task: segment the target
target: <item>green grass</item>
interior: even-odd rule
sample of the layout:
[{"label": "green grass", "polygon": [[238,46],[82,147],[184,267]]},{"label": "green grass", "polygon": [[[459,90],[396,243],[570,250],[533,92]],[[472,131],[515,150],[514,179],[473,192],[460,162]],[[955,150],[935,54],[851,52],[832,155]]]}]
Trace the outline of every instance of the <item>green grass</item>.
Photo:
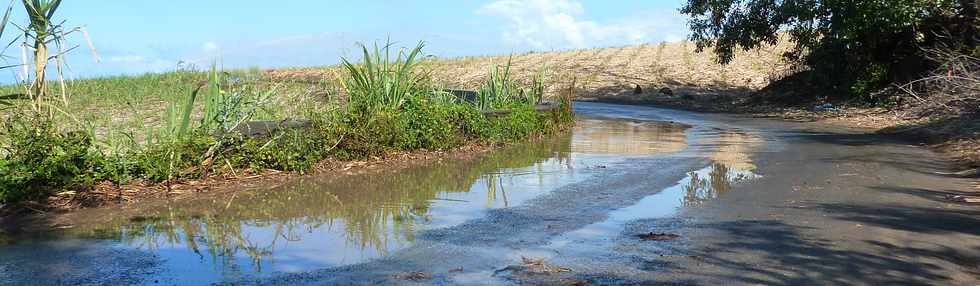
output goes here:
[{"label": "green grass", "polygon": [[543,73],[539,73],[533,77],[530,84],[525,87],[511,77],[511,61],[509,58],[505,65],[492,67],[487,78],[477,92],[477,99],[476,106],[482,110],[488,110],[508,107],[515,104],[522,105],[533,105],[537,104],[541,101],[544,92],[543,79]]},{"label": "green grass", "polygon": [[344,58],[342,63],[348,75],[342,82],[344,88],[348,91],[349,99],[348,107],[360,113],[397,110],[412,97],[416,97],[423,93],[432,93],[424,81],[424,76],[414,72],[415,68],[420,62],[420,57],[424,45],[420,42],[416,47],[407,52],[398,49],[392,60],[392,44],[388,43],[380,48],[376,43],[372,53],[366,46],[362,46],[363,57],[361,62],[357,64],[351,62]]},{"label": "green grass", "polygon": [[[168,110],[175,101],[181,101],[200,85],[207,83],[209,73],[200,71],[175,71],[134,76],[119,76],[67,81],[68,104],[57,104],[58,112],[54,112],[51,119],[57,128],[68,130],[84,130],[93,134],[95,144],[109,150],[118,151],[128,149],[134,144],[148,144],[154,139],[147,135],[166,126],[169,117]],[[246,78],[245,83],[252,92],[273,90],[277,93],[252,117],[258,120],[308,117],[310,113],[321,112],[337,105],[333,102],[328,102],[327,97],[334,93],[334,88],[330,83],[316,84],[260,80],[261,76],[253,71],[228,71],[230,77]],[[24,93],[24,87],[19,85],[0,86],[0,94]],[[204,111],[200,104],[194,107],[192,115],[195,119],[203,116]],[[59,88],[48,84],[49,94],[60,94]],[[0,118],[6,117],[14,111],[0,109]],[[30,103],[25,99],[10,102],[22,106]],[[232,89],[241,88],[242,83],[237,83]]]}]

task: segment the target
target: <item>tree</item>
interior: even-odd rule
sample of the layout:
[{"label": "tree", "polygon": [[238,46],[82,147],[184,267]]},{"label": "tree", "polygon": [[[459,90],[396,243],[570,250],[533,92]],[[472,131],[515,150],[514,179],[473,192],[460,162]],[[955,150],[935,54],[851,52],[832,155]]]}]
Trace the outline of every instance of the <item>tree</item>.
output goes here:
[{"label": "tree", "polygon": [[712,47],[720,63],[730,63],[738,49],[750,49],[765,45],[775,45],[783,35],[795,45],[787,57],[811,68],[815,83],[827,88],[834,94],[865,95],[891,81],[906,79],[929,69],[920,48],[937,45],[955,46],[967,52],[974,52],[977,43],[978,1],[974,0],[708,0],[689,0],[680,12],[690,16],[691,37],[699,51]]}]

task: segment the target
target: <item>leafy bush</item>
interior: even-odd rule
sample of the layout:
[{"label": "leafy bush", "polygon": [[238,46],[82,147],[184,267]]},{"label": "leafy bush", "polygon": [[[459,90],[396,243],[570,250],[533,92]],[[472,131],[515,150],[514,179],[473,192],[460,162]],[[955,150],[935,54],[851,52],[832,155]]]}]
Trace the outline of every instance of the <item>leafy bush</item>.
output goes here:
[{"label": "leafy bush", "polygon": [[301,132],[297,130],[284,131],[269,139],[261,140],[249,138],[235,137],[225,144],[229,147],[220,155],[233,167],[247,168],[254,171],[269,169],[285,171],[304,172],[313,167],[315,163],[324,158],[329,146],[324,146],[327,141],[317,133]]},{"label": "leafy bush", "polygon": [[182,138],[151,145],[125,156],[138,162],[138,168],[132,171],[135,177],[139,177],[154,182],[161,182],[176,178],[196,178],[205,173],[198,169],[205,160],[205,154],[209,148],[215,144],[214,139],[208,135],[200,133],[193,133]]},{"label": "leafy bush", "polygon": [[9,202],[44,197],[49,191],[87,185],[99,179],[98,165],[102,162],[101,155],[92,150],[92,137],[83,132],[62,132],[56,129],[48,118],[42,115],[30,114],[19,114],[7,120],[3,125],[2,134],[8,141],[1,154],[0,161],[0,202]]}]

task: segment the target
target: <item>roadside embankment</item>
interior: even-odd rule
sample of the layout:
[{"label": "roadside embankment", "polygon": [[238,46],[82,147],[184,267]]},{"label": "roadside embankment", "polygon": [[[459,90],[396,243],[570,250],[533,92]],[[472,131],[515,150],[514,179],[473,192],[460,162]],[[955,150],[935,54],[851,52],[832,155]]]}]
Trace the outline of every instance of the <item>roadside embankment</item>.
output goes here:
[{"label": "roadside embankment", "polygon": [[[387,58],[388,51],[366,51],[361,63],[343,62],[344,74],[326,87],[306,86],[312,89],[342,91],[324,96],[314,91],[282,103],[283,95],[298,89],[286,80],[277,82],[242,74],[221,71],[213,66],[209,72],[182,72],[163,77],[179,82],[194,82],[183,95],[172,90],[152,100],[146,94],[117,102],[107,99],[98,104],[100,92],[112,93],[121,90],[120,86],[138,87],[140,81],[157,79],[152,76],[93,80],[77,85],[91,89],[72,100],[39,105],[18,104],[2,113],[3,123],[0,132],[0,211],[7,213],[41,212],[137,202],[143,199],[176,196],[327,170],[343,172],[360,165],[382,165],[389,161],[410,160],[447,153],[472,152],[559,132],[572,123],[570,94],[547,93],[542,81],[519,82],[510,76],[509,66],[494,66],[480,87],[463,99],[417,70],[422,44],[396,58]],[[100,121],[72,115],[90,108],[110,114],[119,109],[131,109],[121,121],[139,121],[125,129],[111,119]],[[140,116],[146,110],[162,109],[159,116]],[[158,99],[169,108],[156,108]]]}]

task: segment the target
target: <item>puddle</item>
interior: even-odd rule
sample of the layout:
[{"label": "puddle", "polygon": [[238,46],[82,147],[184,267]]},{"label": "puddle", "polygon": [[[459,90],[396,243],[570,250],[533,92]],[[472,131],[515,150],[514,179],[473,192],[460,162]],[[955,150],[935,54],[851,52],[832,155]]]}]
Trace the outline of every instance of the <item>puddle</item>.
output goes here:
[{"label": "puddle", "polygon": [[658,193],[644,198],[633,205],[610,212],[608,218],[601,222],[592,224],[567,233],[552,243],[552,247],[558,248],[563,247],[571,243],[597,239],[608,240],[618,236],[626,223],[636,220],[670,217],[684,207],[696,207],[731,190],[733,185],[743,181],[762,177],[750,171],[734,169],[725,164],[716,162],[709,166],[690,173],[676,184]]},{"label": "puddle", "polygon": [[704,168],[690,172],[674,185],[655,194],[645,197],[633,205],[610,212],[607,219],[564,234],[552,241],[547,248],[554,249],[566,249],[572,251],[595,251],[595,244],[582,247],[586,242],[593,243],[597,240],[608,241],[619,236],[627,223],[637,220],[671,217],[684,208],[699,207],[709,201],[732,191],[733,186],[748,180],[758,179],[762,176],[755,173],[757,168],[747,153],[765,142],[751,133],[728,130],[730,131],[705,133],[705,143],[699,143],[700,147],[709,146],[704,150],[711,150],[708,156],[712,163]]},{"label": "puddle", "polygon": [[[72,228],[49,235],[48,241],[26,242],[7,247],[26,247],[39,251],[58,251],[46,245],[59,240],[88,240],[94,243],[110,243],[112,248],[150,252],[160,259],[160,272],[152,276],[163,283],[194,284],[229,281],[284,272],[300,272],[357,263],[387,255],[412,244],[418,231],[453,226],[484,215],[490,209],[518,206],[561,186],[587,179],[602,167],[613,168],[627,157],[667,154],[687,149],[686,125],[622,120],[581,119],[570,134],[489,153],[473,160],[451,160],[397,171],[330,178],[311,178],[268,190],[236,192],[141,209],[124,217],[115,210],[95,210],[75,217],[88,217],[72,222]],[[22,254],[0,255],[8,263],[35,263],[42,272],[44,263]],[[0,273],[5,262],[0,261]]]},{"label": "puddle", "polygon": [[644,156],[652,154],[663,154],[677,152],[683,150],[688,146],[684,132],[689,126],[679,124],[663,123],[655,123],[639,121],[619,120],[581,119],[577,122],[571,147],[571,152],[587,154],[605,154],[621,156]]}]

